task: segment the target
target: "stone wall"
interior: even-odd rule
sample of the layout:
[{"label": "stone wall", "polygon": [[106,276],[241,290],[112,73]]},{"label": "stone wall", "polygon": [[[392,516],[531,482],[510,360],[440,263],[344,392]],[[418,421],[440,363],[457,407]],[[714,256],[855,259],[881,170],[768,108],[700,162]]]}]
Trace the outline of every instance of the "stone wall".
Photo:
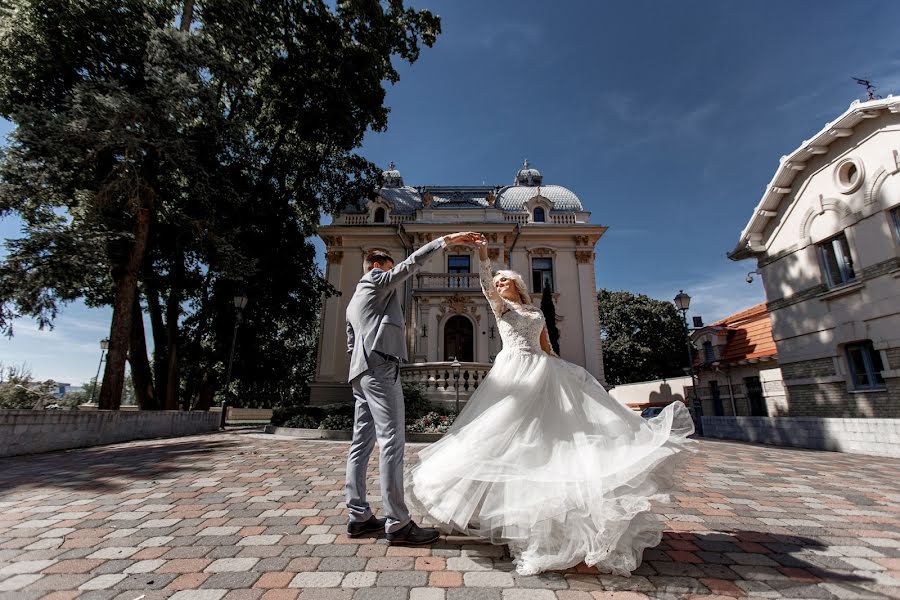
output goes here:
[{"label": "stone wall", "polygon": [[705,437],[753,442],[767,444],[880,456],[900,457],[900,419],[874,419],[795,417],[707,417],[703,416],[703,429]]},{"label": "stone wall", "polygon": [[152,411],[64,411],[0,410],[0,457],[40,453],[68,449],[101,445],[144,439],[192,435],[218,430],[220,415],[212,412]]}]

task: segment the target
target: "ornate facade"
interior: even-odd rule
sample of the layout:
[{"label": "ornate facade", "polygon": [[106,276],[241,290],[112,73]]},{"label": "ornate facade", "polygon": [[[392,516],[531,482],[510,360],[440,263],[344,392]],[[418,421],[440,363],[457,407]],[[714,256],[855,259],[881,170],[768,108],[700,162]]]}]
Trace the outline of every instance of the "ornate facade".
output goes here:
[{"label": "ornate facade", "polygon": [[[522,273],[532,293],[532,302],[539,306],[543,285],[550,285],[555,303],[562,358],[583,366],[603,383],[603,367],[596,297],[595,245],[607,228],[587,222],[590,216],[575,193],[559,185],[543,185],[541,173],[526,163],[510,186],[407,186],[393,163],[383,174],[383,186],[374,200],[361,203],[336,216],[332,224],[319,229],[326,246],[326,278],[341,293],[323,303],[316,379],[312,386],[312,402],[317,405],[351,399],[347,378],[349,359],[346,350],[345,310],[363,270],[363,258],[372,248],[386,249],[399,261],[416,248],[441,235],[466,230],[479,231],[487,236],[493,270],[508,268]],[[459,391],[464,400],[488,370],[502,346],[494,317],[481,292],[478,277],[478,253],[472,248],[450,246],[430,257],[424,268],[406,282],[403,290],[410,362],[401,369],[402,379],[423,385],[433,401],[455,401],[453,359],[459,361]]]}]

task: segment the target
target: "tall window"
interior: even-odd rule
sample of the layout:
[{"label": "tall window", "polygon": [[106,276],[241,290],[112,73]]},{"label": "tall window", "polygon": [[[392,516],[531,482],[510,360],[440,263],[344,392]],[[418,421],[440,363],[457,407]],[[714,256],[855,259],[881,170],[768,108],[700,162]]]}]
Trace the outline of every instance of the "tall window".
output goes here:
[{"label": "tall window", "polygon": [[709,340],[703,343],[704,357],[704,362],[709,363],[715,362],[715,352],[712,344]]},{"label": "tall window", "polygon": [[450,255],[448,258],[448,271],[451,275],[448,282],[449,286],[453,288],[467,287],[468,277],[454,277],[453,274],[468,274],[471,272],[470,267],[470,256],[466,255]]},{"label": "tall window", "polygon": [[374,216],[374,223],[384,223],[386,216],[385,209],[381,207],[377,207],[375,211]]},{"label": "tall window", "polygon": [[545,222],[545,212],[544,208],[540,207],[536,207],[533,211],[533,222],[538,222],[542,223]]},{"label": "tall window", "polygon": [[854,389],[876,389],[883,388],[885,384],[884,380],[880,373],[883,369],[883,365],[879,351],[875,350],[871,340],[847,344],[845,348],[852,382]]},{"label": "tall window", "polygon": [[846,284],[855,280],[855,274],[848,242],[845,235],[841,234],[818,245],[818,249],[822,266],[825,271],[830,287]]},{"label": "tall window", "polygon": [[540,294],[545,286],[549,286],[550,290],[554,291],[553,278],[553,269],[552,258],[532,258],[532,291]]},{"label": "tall window", "polygon": [[891,216],[898,242],[900,242],[900,206],[893,208],[890,212]]}]

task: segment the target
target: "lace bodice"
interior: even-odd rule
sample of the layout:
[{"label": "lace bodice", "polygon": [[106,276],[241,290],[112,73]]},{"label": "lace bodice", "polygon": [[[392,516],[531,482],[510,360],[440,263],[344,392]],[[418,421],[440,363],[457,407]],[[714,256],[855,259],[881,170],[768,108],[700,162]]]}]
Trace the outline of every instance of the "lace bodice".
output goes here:
[{"label": "lace bodice", "polygon": [[527,352],[542,352],[540,341],[541,334],[545,324],[543,313],[535,307],[511,302],[505,299],[497,292],[492,280],[493,276],[491,270],[490,261],[481,261],[479,275],[482,289],[492,308],[497,321],[500,334],[504,349],[516,349]]}]

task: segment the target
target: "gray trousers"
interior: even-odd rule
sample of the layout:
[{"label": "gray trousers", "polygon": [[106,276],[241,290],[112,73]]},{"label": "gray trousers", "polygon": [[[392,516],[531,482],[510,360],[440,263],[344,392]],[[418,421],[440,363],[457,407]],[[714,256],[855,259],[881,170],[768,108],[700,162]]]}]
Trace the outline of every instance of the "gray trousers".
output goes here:
[{"label": "gray trousers", "polygon": [[404,498],[403,474],[405,442],[405,408],[399,376],[399,363],[385,362],[370,368],[351,382],[355,403],[355,421],[352,440],[348,455],[346,471],[346,500],[351,522],[363,522],[373,515],[366,497],[366,476],[368,461],[377,439],[380,450],[380,485],[387,532],[393,532],[403,527],[411,520]]}]

